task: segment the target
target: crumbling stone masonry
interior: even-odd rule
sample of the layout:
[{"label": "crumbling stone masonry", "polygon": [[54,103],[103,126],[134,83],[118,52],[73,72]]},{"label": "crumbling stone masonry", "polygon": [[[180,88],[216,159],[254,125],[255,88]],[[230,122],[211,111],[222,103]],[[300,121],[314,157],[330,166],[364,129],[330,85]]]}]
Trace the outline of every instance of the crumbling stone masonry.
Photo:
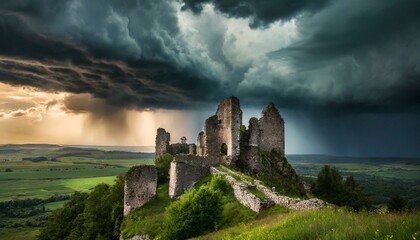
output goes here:
[{"label": "crumbling stone masonry", "polygon": [[[240,152],[240,129],[242,125],[242,111],[240,108],[240,103],[238,98],[234,97],[229,97],[221,102],[217,110],[216,114],[205,121],[204,142],[204,151],[203,156],[214,159],[219,162],[222,158],[227,164],[234,165],[239,156]],[[227,152],[224,158],[221,149],[223,144],[227,144]],[[200,142],[200,147],[203,147]],[[201,142],[200,135],[199,137]]]},{"label": "crumbling stone masonry", "polygon": [[169,193],[170,198],[175,198],[181,195],[186,190],[190,188],[209,172],[209,166],[212,164],[209,160],[203,157],[191,155],[177,155],[171,163],[170,170]]},{"label": "crumbling stone masonry", "polygon": [[248,172],[255,174],[261,171],[261,162],[259,158],[259,152],[262,151],[270,152],[274,149],[278,150],[284,155],[285,148],[284,133],[284,121],[279,112],[273,103],[270,103],[262,112],[261,118],[259,120],[254,117],[250,119],[248,128],[243,135],[241,139],[240,146],[241,146],[239,159],[236,165]]},{"label": "crumbling stone masonry", "polygon": [[249,191],[249,186],[236,180],[231,176],[221,171],[220,171],[213,167],[211,167],[210,170],[213,175],[222,175],[227,181],[231,186],[232,188],[236,199],[243,205],[258,213],[273,206],[274,202],[267,198],[268,199],[261,199],[257,197]]},{"label": "crumbling stone masonry", "polygon": [[262,111],[262,117],[258,120],[259,132],[259,137],[255,137],[257,138],[259,148],[264,151],[270,151],[274,149],[278,149],[284,154],[285,147],[284,138],[284,121],[280,114],[278,110],[272,102]]},{"label": "crumbling stone masonry", "polygon": [[196,153],[197,146],[194,144],[188,144],[189,151],[187,152],[191,155],[195,155]]},{"label": "crumbling stone masonry", "polygon": [[160,129],[157,129],[157,133],[155,143],[155,151],[156,157],[160,157],[166,153],[171,153],[171,149],[169,144],[170,142],[170,133],[168,132],[166,132],[166,130],[162,128],[158,128]]},{"label": "crumbling stone masonry", "polygon": [[156,198],[157,182],[157,170],[155,166],[145,165],[137,166],[132,168],[127,172],[126,177],[124,191],[124,216],[128,215],[131,211],[137,208],[142,206]]},{"label": "crumbling stone masonry", "polygon": [[196,144],[178,143],[170,144],[170,133],[165,130],[166,129],[160,128],[157,131],[157,133],[155,143],[155,151],[156,157],[160,157],[166,153],[168,153],[172,155],[181,154],[196,154]]},{"label": "crumbling stone masonry", "polygon": [[205,138],[204,133],[203,131],[199,133],[197,139],[197,147],[196,152],[197,156],[204,156],[205,150]]}]

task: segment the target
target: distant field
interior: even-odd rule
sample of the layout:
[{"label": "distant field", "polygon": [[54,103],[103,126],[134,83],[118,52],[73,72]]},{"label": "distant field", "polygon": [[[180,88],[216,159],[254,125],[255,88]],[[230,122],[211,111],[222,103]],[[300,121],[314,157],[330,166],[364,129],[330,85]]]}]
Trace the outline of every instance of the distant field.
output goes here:
[{"label": "distant field", "polygon": [[[137,148],[131,147],[126,147],[127,152],[119,151],[119,147],[103,147],[99,150],[88,146],[79,146],[75,147],[39,144],[41,145],[0,145],[0,202],[15,200],[32,199],[36,198],[45,199],[55,196],[64,196],[72,194],[76,191],[88,191],[100,183],[112,184],[116,176],[121,173],[125,173],[131,166],[149,164],[153,164],[154,153],[146,153],[132,152]],[[40,227],[52,210],[62,207],[66,200],[56,200],[47,203],[20,208],[12,211],[23,213],[36,211],[28,216],[11,216],[4,212],[0,212],[0,239],[36,239]]]},{"label": "distant field", "polygon": [[[153,154],[147,153],[140,153],[113,151],[106,152],[101,150],[76,148],[72,147],[64,147],[53,145],[29,146],[10,145],[0,147],[0,201],[5,201],[14,199],[37,198],[47,198],[55,194],[61,195],[66,194],[70,194],[76,191],[87,191],[99,183],[112,183],[116,175],[126,172],[129,167],[136,165],[153,164]],[[49,161],[34,162],[30,160],[21,160],[45,156]]]}]

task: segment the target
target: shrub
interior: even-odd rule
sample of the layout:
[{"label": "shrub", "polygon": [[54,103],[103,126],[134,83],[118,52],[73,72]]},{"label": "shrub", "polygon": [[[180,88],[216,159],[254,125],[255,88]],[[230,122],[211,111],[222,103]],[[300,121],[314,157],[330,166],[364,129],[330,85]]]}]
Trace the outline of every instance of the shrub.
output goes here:
[{"label": "shrub", "polygon": [[163,239],[187,239],[214,230],[221,218],[222,208],[222,195],[220,190],[216,190],[213,188],[222,184],[217,179],[208,185],[201,186],[198,190],[192,189],[185,193],[179,200],[174,202],[167,208],[165,213],[164,228],[162,235],[160,237]]},{"label": "shrub", "polygon": [[169,181],[169,175],[170,165],[173,159],[173,157],[171,154],[167,153],[155,159],[155,165],[157,169],[158,173],[158,183],[164,183]]},{"label": "shrub", "polygon": [[387,204],[387,207],[389,211],[394,212],[400,212],[404,210],[407,205],[407,201],[399,195],[394,195],[392,196],[391,196]]}]

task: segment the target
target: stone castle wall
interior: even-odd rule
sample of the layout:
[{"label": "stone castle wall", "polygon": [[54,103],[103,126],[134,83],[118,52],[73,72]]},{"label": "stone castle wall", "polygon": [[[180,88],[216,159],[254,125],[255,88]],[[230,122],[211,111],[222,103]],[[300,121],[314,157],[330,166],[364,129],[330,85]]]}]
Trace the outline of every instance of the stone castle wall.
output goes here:
[{"label": "stone castle wall", "polygon": [[170,170],[169,195],[171,198],[175,198],[179,196],[183,193],[188,189],[193,187],[195,183],[196,183],[209,172],[209,167],[212,163],[207,158],[191,155],[177,155],[171,163]]},{"label": "stone castle wall", "polygon": [[213,175],[223,175],[224,177],[231,186],[233,189],[235,197],[241,204],[245,206],[258,213],[273,206],[275,204],[269,199],[260,199],[250,192],[248,187],[247,185],[236,180],[234,178],[227,174],[212,167],[211,166],[210,171]]},{"label": "stone castle wall", "polygon": [[185,143],[174,143],[176,144],[171,144],[170,147],[171,151],[169,152],[173,155],[180,154],[188,154],[189,152],[189,145]]},{"label": "stone castle wall", "polygon": [[134,167],[127,172],[125,179],[124,194],[124,216],[128,215],[131,211],[137,208],[142,206],[156,198],[157,180],[157,169],[153,166],[145,165]]}]

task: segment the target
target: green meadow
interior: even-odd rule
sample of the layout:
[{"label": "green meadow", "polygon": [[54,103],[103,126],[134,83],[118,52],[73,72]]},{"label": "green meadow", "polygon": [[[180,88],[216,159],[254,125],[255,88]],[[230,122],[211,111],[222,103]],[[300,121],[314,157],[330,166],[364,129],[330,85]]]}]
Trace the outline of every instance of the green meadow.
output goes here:
[{"label": "green meadow", "polygon": [[417,213],[411,213],[397,214],[359,213],[351,212],[340,208],[335,209],[324,209],[307,211],[276,214],[260,219],[240,224],[234,227],[211,233],[207,235],[197,238],[202,240],[213,239],[236,239],[240,240],[244,239],[267,240],[288,239],[292,240],[297,239],[327,239],[325,240],[343,239],[419,239],[420,235],[420,215]]}]

